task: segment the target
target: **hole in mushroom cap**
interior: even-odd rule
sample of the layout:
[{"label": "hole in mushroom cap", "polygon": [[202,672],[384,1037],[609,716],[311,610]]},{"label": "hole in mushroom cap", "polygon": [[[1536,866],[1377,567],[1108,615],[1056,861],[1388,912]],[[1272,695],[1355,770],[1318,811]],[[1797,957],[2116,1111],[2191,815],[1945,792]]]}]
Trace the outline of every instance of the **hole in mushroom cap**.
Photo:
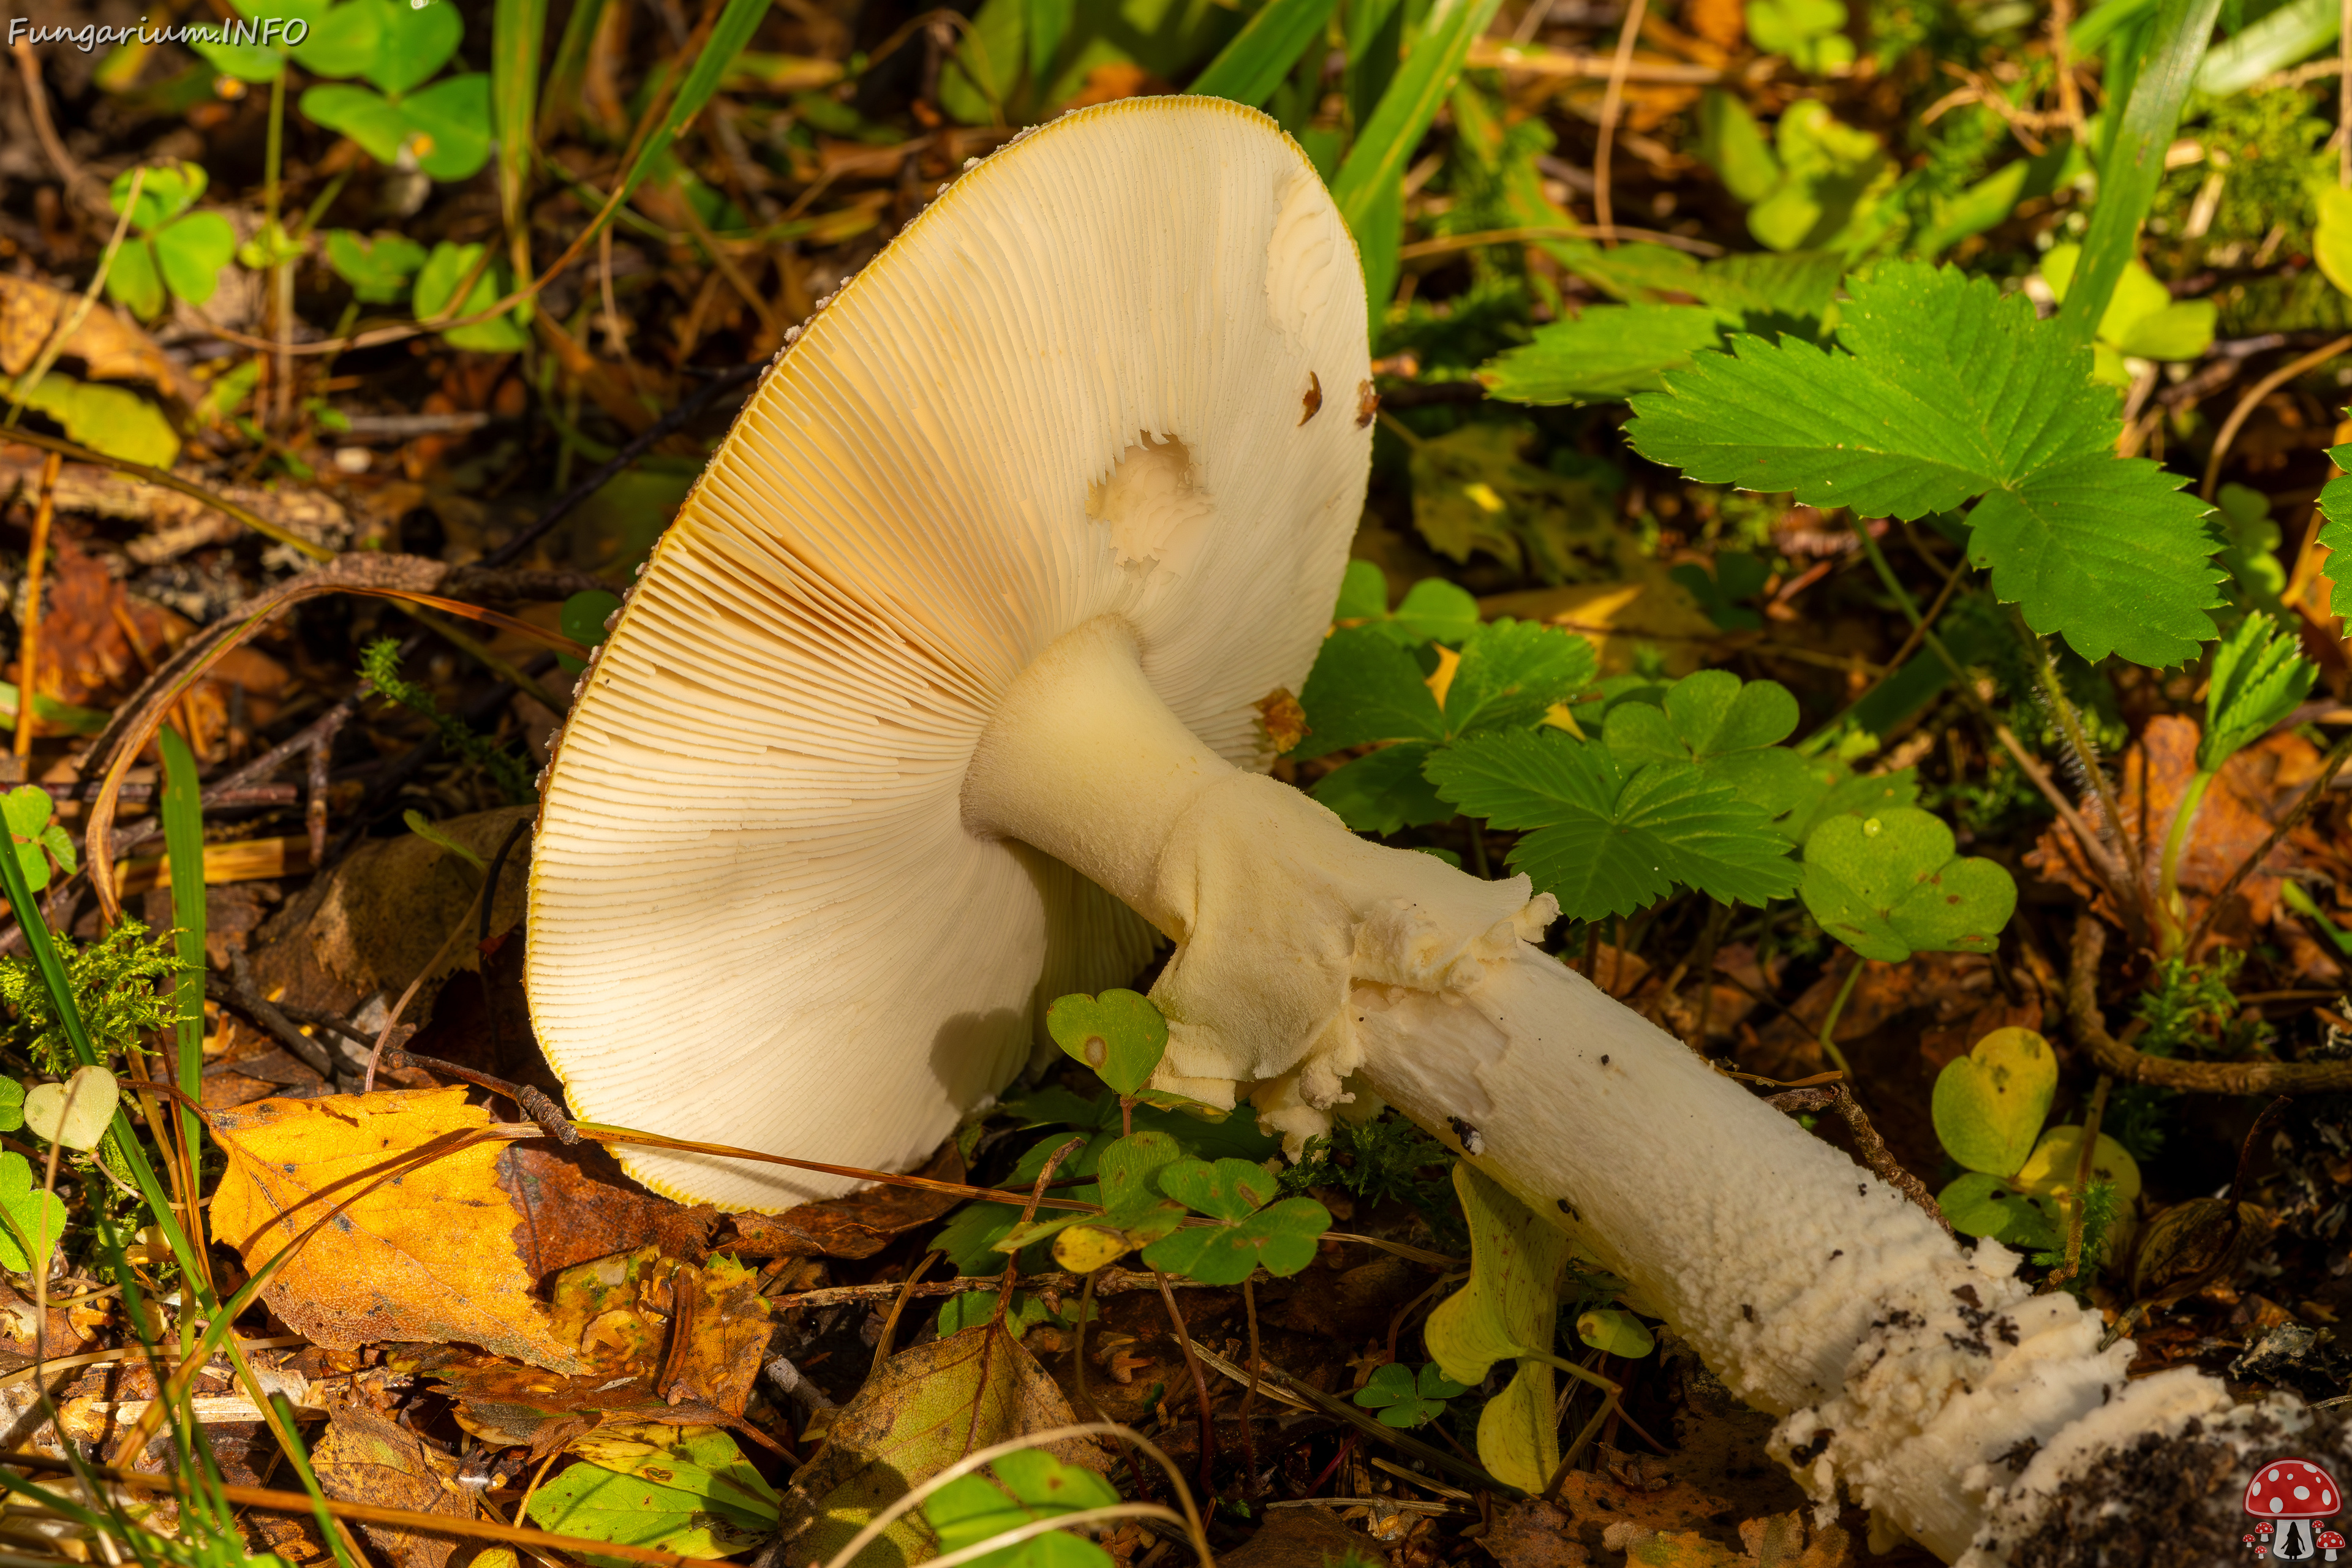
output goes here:
[{"label": "hole in mushroom cap", "polygon": [[1192,454],[1182,439],[1143,434],[1126,449],[1107,479],[1087,488],[1087,515],[1107,526],[1120,565],[1150,563],[1181,574],[1201,543],[1215,510],[1213,501],[1200,484]]}]

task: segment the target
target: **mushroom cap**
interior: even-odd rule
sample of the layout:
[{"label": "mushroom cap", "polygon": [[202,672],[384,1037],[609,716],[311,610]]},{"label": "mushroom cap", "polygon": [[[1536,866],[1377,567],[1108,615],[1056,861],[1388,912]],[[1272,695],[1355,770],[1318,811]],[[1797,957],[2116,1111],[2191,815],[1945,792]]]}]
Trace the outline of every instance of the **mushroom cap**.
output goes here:
[{"label": "mushroom cap", "polygon": [[[958,801],[973,749],[1014,676],[1063,633],[1104,615],[1129,621],[1154,691],[1201,740],[1236,765],[1264,769],[1273,753],[1255,704],[1301,685],[1325,631],[1365,491],[1370,441],[1366,301],[1352,240],[1309,160],[1265,115],[1219,99],[1129,99],[1064,116],[970,169],[825,305],[772,365],[667,531],[581,686],[547,774],[530,869],[527,991],[535,1030],[581,1118],[867,1170],[908,1167],[1033,1058],[1045,1002],[1131,979],[1151,951],[1142,921],[1059,861],[966,830]],[[624,1151],[629,1173],[667,1196],[769,1212],[846,1189],[852,1180],[700,1156]]]},{"label": "mushroom cap", "polygon": [[2242,1510],[2258,1518],[2319,1519],[2329,1518],[2343,1509],[2343,1493],[2332,1476],[2323,1468],[2304,1458],[2273,1460],[2257,1470],[2248,1483]]}]

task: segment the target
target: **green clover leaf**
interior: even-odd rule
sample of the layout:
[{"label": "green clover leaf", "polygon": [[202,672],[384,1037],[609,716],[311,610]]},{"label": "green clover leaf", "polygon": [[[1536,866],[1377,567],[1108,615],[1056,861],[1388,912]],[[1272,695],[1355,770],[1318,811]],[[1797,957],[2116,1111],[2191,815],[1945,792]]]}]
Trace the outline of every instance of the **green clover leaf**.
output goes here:
[{"label": "green clover leaf", "polygon": [[1095,1071],[1106,1084],[1123,1096],[1133,1096],[1143,1088],[1160,1061],[1168,1042],[1167,1022],[1149,998],[1129,990],[1111,989],[1096,997],[1075,994],[1059,998],[1049,1006],[1046,1021],[1048,1033],[1066,1054]]},{"label": "green clover leaf", "polygon": [[1443,1414],[1446,1402],[1469,1391],[1465,1386],[1447,1379],[1434,1362],[1423,1366],[1417,1374],[1402,1363],[1391,1363],[1375,1369],[1365,1386],[1353,1394],[1353,1404],[1377,1412],[1379,1422],[1392,1428],[1410,1429],[1423,1426]]},{"label": "green clover leaf", "polygon": [[1301,1196],[1278,1201],[1238,1224],[1181,1228],[1145,1247],[1142,1258],[1150,1266],[1209,1285],[1238,1285],[1261,1265],[1276,1278],[1296,1274],[1313,1259],[1320,1236],[1331,1226],[1331,1216],[1321,1204]]},{"label": "green clover leaf", "polygon": [[16,1131],[23,1125],[22,1107],[26,1095],[25,1087],[20,1081],[11,1079],[0,1079],[0,1132]]},{"label": "green clover leaf", "polygon": [[1937,1134],[1946,1151],[1967,1169],[2005,1179],[2018,1173],[2032,1154],[2053,1100],[2059,1076],[2054,1056],[2042,1036],[2025,1028],[1995,1029],[1978,1042],[1968,1056],[1948,1061],[1939,1073],[1932,1093],[1931,1114]]},{"label": "green clover leaf", "polygon": [[397,234],[380,233],[371,237],[348,229],[329,230],[325,237],[325,257],[331,269],[353,289],[355,299],[365,304],[397,304],[409,299],[414,278],[426,261],[428,254],[423,247]]},{"label": "green clover leaf", "polygon": [[1914,807],[1898,807],[1867,817],[1843,816],[1821,825],[1807,841],[1801,897],[1822,928],[1867,959],[1901,963],[1918,951],[1990,952],[2016,906],[2016,887],[2009,873],[1992,860],[1957,857],[1952,831],[1935,816]]},{"label": "green clover leaf", "polygon": [[[474,272],[485,248],[479,245],[458,246],[446,241],[436,245],[415,278],[411,308],[421,321],[449,313],[462,319],[488,309],[503,297],[508,276],[503,265],[494,263],[482,268],[461,305],[451,313],[450,307],[460,285]],[[453,347],[490,353],[520,351],[530,341],[509,313],[443,331],[440,336]]]},{"label": "green clover leaf", "polygon": [[1229,1223],[1242,1220],[1264,1207],[1278,1192],[1278,1181],[1259,1163],[1231,1158],[1211,1162],[1194,1159],[1176,1160],[1159,1169],[1159,1190],[1194,1211]]},{"label": "green clover leaf", "polygon": [[46,1256],[61,1236],[66,1223],[66,1207],[55,1195],[35,1185],[30,1163],[19,1153],[0,1153],[0,1266],[19,1273],[29,1269],[37,1258]]}]

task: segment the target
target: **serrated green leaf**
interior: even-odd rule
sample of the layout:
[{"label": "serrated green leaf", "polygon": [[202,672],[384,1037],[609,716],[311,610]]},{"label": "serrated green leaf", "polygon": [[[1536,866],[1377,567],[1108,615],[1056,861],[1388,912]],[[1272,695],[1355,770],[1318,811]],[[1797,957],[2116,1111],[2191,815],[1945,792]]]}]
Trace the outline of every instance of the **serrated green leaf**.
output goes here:
[{"label": "serrated green leaf", "polygon": [[2204,732],[2197,754],[2197,768],[2205,773],[2218,771],[2230,757],[2270,730],[2304,701],[2317,677],[2316,666],[2302,656],[2299,638],[2265,616],[2248,615],[2231,634],[2217,643],[2210,659]]},{"label": "serrated green leaf", "polygon": [[1435,748],[1430,742],[1406,742],[1374,751],[1346,764],[1318,781],[1309,793],[1354,831],[1386,836],[1407,826],[1425,826],[1451,819],[1455,814],[1423,775],[1423,765]]},{"label": "serrated green leaf", "polygon": [[1598,655],[1586,638],[1535,622],[1500,619],[1480,627],[1465,644],[1444,703],[1444,719],[1448,738],[1457,739],[1480,732],[1528,727],[1539,722],[1551,706],[1579,694],[1598,674]]},{"label": "serrated green leaf", "polygon": [[1967,1168],[2005,1179],[2017,1173],[2032,1153],[2053,1099],[2058,1077],[2055,1058],[2042,1036],[2022,1027],[1994,1029],[1976,1043],[1968,1055],[1949,1061],[1940,1069],[1931,1098],[1931,1114],[1937,1135],[1948,1153]]},{"label": "serrated green leaf", "polygon": [[1992,860],[1957,857],[1951,829],[1928,812],[1905,806],[1865,817],[1843,816],[1822,824],[1807,840],[1801,897],[1822,929],[1865,958],[1901,963],[1918,951],[1990,952],[2015,907],[2016,888],[2009,873]]},{"label": "serrated green leaf", "polygon": [[1047,1032],[1065,1053],[1094,1071],[1118,1094],[1133,1095],[1146,1084],[1164,1056],[1168,1041],[1167,1020],[1146,996],[1126,989],[1110,989],[1097,996],[1073,994],[1059,998],[1047,1009]]},{"label": "serrated green leaf", "polygon": [[2118,427],[2112,395],[2088,383],[2089,358],[2059,330],[2035,320],[2030,302],[1952,269],[1902,261],[1852,281],[1838,335],[1843,353],[1741,337],[1731,353],[1703,353],[1660,394],[1638,395],[1628,437],[1643,454],[1701,479],[1767,492],[1788,490],[1810,504],[1910,519],[1983,498],[1971,514],[1970,561],[1990,569],[1997,595],[2020,605],[2035,630],[2060,632],[2087,659],[2116,653],[2155,667],[2187,659],[2212,629],[2205,611],[2220,603],[2214,539],[2195,498],[2179,493],[2181,479],[2147,461],[2113,456]]},{"label": "serrated green leaf", "polygon": [[1443,741],[1445,734],[1444,717],[1411,653],[1374,626],[1338,630],[1324,641],[1300,697],[1309,733],[1289,755],[1302,761],[1356,745],[1399,740]]},{"label": "serrated green leaf", "polygon": [[1633,393],[1661,388],[1664,372],[1687,366],[1695,352],[1720,344],[1722,329],[1716,311],[1706,306],[1641,303],[1590,306],[1576,317],[1538,328],[1528,343],[1505,352],[1481,365],[1478,376],[1495,398],[1521,404],[1549,405],[1621,400]]},{"label": "serrated green leaf", "polygon": [[1630,912],[1663,898],[1679,882],[1721,900],[1760,904],[1795,889],[1800,875],[1769,815],[1691,763],[1661,761],[1623,769],[1607,748],[1548,730],[1476,736],[1433,755],[1424,769],[1443,797],[1465,812],[1525,833],[1509,853],[1509,865],[1559,899],[1565,914],[1586,920]]},{"label": "serrated green leaf", "polygon": [[[966,1475],[944,1485],[922,1504],[923,1514],[939,1535],[941,1553],[955,1552],[1032,1522],[1074,1512],[1113,1506],[1120,1500],[1115,1489],[1100,1476],[1037,1449],[1027,1449],[1007,1454],[990,1467],[989,1475]],[[1104,1568],[1113,1560],[1099,1545],[1068,1531],[1055,1530],[971,1560],[977,1568]]]}]

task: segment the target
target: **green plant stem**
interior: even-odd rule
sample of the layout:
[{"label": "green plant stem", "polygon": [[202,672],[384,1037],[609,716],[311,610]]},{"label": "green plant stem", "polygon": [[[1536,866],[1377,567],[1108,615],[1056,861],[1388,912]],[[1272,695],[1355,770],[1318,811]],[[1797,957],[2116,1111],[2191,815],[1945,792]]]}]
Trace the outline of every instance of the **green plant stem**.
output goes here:
[{"label": "green plant stem", "polygon": [[2119,858],[2124,860],[2146,922],[2151,930],[2162,931],[2168,925],[2168,913],[2158,906],[2147,884],[2144,859],[2126,831],[2119,802],[2115,796],[2074,702],[2065,692],[2045,641],[2032,629],[2013,605],[2011,608],[2012,625],[2033,659],[2035,676],[2046,697],[2065,742],[2089,782]]},{"label": "green plant stem", "polygon": [[2141,64],[2099,174],[2099,190],[2073,283],[2057,319],[2076,342],[2087,348],[2134,254],[2141,223],[2152,205],[2187,98],[2219,16],[2222,0],[2162,0],[2155,23],[2153,52]]},{"label": "green plant stem", "polygon": [[2163,849],[2157,899],[2162,916],[2159,929],[2167,944],[2163,956],[2171,956],[2179,951],[2178,939],[2181,936],[2176,906],[2179,862],[2202,798],[2216,773],[2200,770],[2192,776],[2181,797]]},{"label": "green plant stem", "polygon": [[1834,1029],[1845,1005],[1856,984],[1866,962],[1857,953],[1850,969],[1834,997],[1821,1026],[1817,1038],[1823,1052],[1851,1084],[1854,1077],[1849,1063],[1834,1041]]},{"label": "green plant stem", "polygon": [[[189,1102],[179,1110],[182,1173],[185,1189],[193,1194],[199,1185],[202,1121],[192,1106],[201,1099],[207,902],[204,875],[204,833],[196,759],[186,740],[168,725],[157,733],[165,777],[161,813],[167,854],[174,873],[172,881],[175,953],[179,967],[175,987],[179,1014],[176,1023],[177,1068],[180,1088]],[[192,1318],[195,1309],[193,1297],[183,1297],[183,1318]]]},{"label": "green plant stem", "polygon": [[2103,1072],[2099,1077],[2086,1111],[2072,1191],[2063,1201],[2068,1215],[2068,1230],[2063,1264],[2045,1279],[2042,1289],[2048,1291],[2077,1277],[2081,1268],[2089,1180],[2105,1108],[2113,1082],[2112,1076]]}]

